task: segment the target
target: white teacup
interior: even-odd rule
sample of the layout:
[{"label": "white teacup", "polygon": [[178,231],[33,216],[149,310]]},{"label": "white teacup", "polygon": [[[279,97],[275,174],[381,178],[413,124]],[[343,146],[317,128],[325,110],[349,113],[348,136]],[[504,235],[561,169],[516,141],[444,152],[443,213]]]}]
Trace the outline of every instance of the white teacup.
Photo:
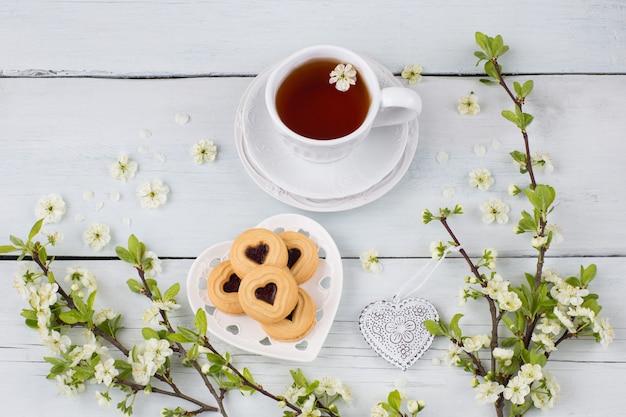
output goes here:
[{"label": "white teacup", "polygon": [[[321,163],[333,162],[347,156],[361,140],[365,139],[372,127],[405,123],[417,117],[421,111],[422,105],[421,99],[415,91],[401,87],[389,87],[381,89],[377,76],[370,64],[359,55],[347,49],[330,45],[318,45],[303,49],[291,55],[276,65],[270,73],[265,90],[265,102],[271,119],[284,142],[298,155],[310,161]],[[322,71],[322,84],[311,88],[311,93],[299,96],[307,99],[294,99],[290,102],[277,105],[277,96],[281,97],[285,95],[282,91],[289,90],[288,85],[300,85],[313,76],[312,65],[321,65],[322,61],[328,70]],[[338,83],[330,83],[330,74],[338,63],[351,65],[357,71],[355,84],[349,85],[348,91],[339,91]],[[345,131],[321,139],[317,133],[303,133],[309,126],[313,130],[318,127],[333,129],[336,125]],[[341,94],[356,94],[360,92],[365,98],[357,101],[355,105],[344,106],[333,111],[328,109],[348,97]],[[302,129],[296,126],[290,118],[298,115],[309,115],[308,121],[304,121]],[[327,90],[334,91],[335,98],[317,98],[318,92]],[[301,107],[305,103],[312,106],[318,100],[327,100],[317,107]],[[352,126],[338,126],[354,116]],[[332,120],[334,114],[341,114],[340,120]],[[361,113],[356,118],[357,108],[361,108]],[[296,115],[286,116],[291,111]],[[324,114],[318,114],[318,108]],[[369,103],[365,102],[369,95]]]}]

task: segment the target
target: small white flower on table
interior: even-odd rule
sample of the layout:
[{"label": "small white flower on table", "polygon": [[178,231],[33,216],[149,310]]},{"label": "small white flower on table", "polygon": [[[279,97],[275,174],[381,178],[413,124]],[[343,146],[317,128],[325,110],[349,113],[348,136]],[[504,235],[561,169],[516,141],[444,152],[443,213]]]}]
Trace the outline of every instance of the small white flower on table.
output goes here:
[{"label": "small white flower on table", "polygon": [[156,208],[166,203],[167,201],[167,195],[170,191],[168,186],[167,186],[159,179],[155,179],[150,182],[145,182],[137,189],[136,193],[141,199],[141,204],[143,208]]},{"label": "small white flower on table", "polygon": [[480,111],[480,107],[478,103],[478,97],[472,91],[469,96],[461,97],[459,100],[458,110],[461,114],[466,115],[477,115]]},{"label": "small white flower on table", "polygon": [[360,254],[360,260],[362,264],[363,269],[369,272],[374,273],[378,273],[382,271],[383,267],[378,258],[378,252],[374,249],[370,249]]},{"label": "small white flower on table", "polygon": [[492,176],[490,171],[486,169],[475,169],[469,173],[469,181],[471,186],[476,188],[482,191],[489,189],[495,182],[494,178]]},{"label": "small white flower on table", "polygon": [[94,251],[99,251],[110,242],[111,239],[109,227],[106,225],[99,223],[92,223],[89,228],[85,231],[83,235],[83,239],[85,243],[91,246]]},{"label": "small white flower on table", "polygon": [[35,208],[35,216],[39,219],[43,218],[45,223],[59,223],[66,212],[66,205],[62,198],[59,194],[55,193],[43,196],[39,199]]},{"label": "small white flower on table", "polygon": [[217,153],[217,148],[213,141],[208,140],[204,139],[194,144],[190,150],[190,153],[193,157],[196,164],[202,164],[206,162],[210,162],[215,160]]},{"label": "small white flower on table", "polygon": [[356,84],[356,69],[350,64],[338,64],[335,68],[330,74],[329,84],[335,84],[335,88],[339,91],[344,92],[348,90],[350,86]]},{"label": "small white flower on table", "polygon": [[117,179],[123,181],[133,178],[137,170],[138,164],[134,161],[130,160],[127,154],[119,154],[118,159],[110,164],[110,171],[112,176]]},{"label": "small white flower on table", "polygon": [[480,208],[483,213],[482,220],[485,223],[489,224],[495,221],[499,224],[505,224],[509,222],[508,213],[510,209],[509,205],[505,203],[499,199],[495,198],[490,198],[488,201],[481,204]]},{"label": "small white flower on table", "polygon": [[421,72],[422,74],[422,66],[415,64],[413,65],[406,65],[401,73],[401,77],[408,80],[408,84],[414,84],[421,81],[422,77]]}]

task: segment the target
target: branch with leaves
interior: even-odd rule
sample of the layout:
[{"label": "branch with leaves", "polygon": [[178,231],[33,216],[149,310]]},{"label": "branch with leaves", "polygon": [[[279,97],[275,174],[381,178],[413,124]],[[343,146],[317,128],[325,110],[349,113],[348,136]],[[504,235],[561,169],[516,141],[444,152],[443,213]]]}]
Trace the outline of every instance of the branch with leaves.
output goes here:
[{"label": "branch with leaves", "polygon": [[[528,130],[534,116],[524,112],[524,103],[535,87],[531,79],[523,83],[513,82],[513,89],[507,82],[498,59],[509,50],[501,36],[491,37],[478,32],[475,38],[480,50],[474,53],[489,78],[480,81],[501,86],[513,103],[515,109],[502,111],[502,116],[518,128],[522,136],[523,150],[509,153],[522,173],[528,176],[528,185],[524,187],[515,186],[512,194],[525,196],[530,206],[530,210],[524,210],[515,229],[517,234],[530,234],[530,244],[538,256],[534,272],[522,274],[525,282],[515,286],[496,271],[496,251],[486,248],[478,261],[473,261],[463,248],[459,250],[471,272],[462,288],[463,300],[483,300],[487,303],[491,325],[491,333],[472,336],[465,333],[460,324],[463,314],[455,314],[450,321],[427,321],[426,326],[433,335],[446,337],[452,342],[447,352],[446,362],[459,367],[472,374],[477,401],[482,404],[493,404],[497,417],[504,417],[506,409],[511,416],[520,417],[533,408],[546,409],[554,406],[560,389],[554,377],[546,368],[547,361],[557,346],[569,339],[590,336],[607,346],[613,339],[613,330],[607,319],[600,315],[599,297],[588,289],[597,273],[596,265],[581,266],[579,275],[563,278],[554,271],[545,269],[545,255],[553,242],[554,233],[547,219],[555,207],[556,193],[553,187],[536,182],[535,167],[546,162],[531,154]],[[449,246],[462,247],[450,224],[450,218],[463,214],[463,207],[457,204],[453,209],[441,208],[434,213],[427,209],[422,212],[422,220],[425,224],[435,221],[441,223],[451,239],[448,244],[440,243],[436,248],[440,259]],[[488,364],[484,359],[483,351],[488,351]]]},{"label": "branch with leaves", "polygon": [[[255,381],[249,368],[239,369],[233,365],[231,354],[218,352],[209,340],[206,312],[200,308],[195,314],[193,329],[173,325],[169,313],[181,307],[176,300],[181,285],[177,283],[162,291],[154,277],[161,269],[159,258],[132,234],[129,238],[127,247],[116,247],[116,253],[121,260],[133,266],[139,278],[126,281],[130,290],[146,298],[151,304],[142,318],[151,325],[142,329],[143,343],[129,347],[120,339],[122,315],[110,309],[96,311],[94,307],[97,293],[96,277],[85,268],[70,268],[64,280],[70,284],[70,291],[64,289],[52,270],[53,257],[49,257],[47,248],[56,244],[52,238],[43,244],[35,239],[41,230],[44,222],[40,219],[31,229],[26,240],[11,236],[11,244],[0,246],[0,254],[19,252],[18,261],[27,260],[14,278],[14,286],[30,306],[21,312],[28,326],[38,331],[43,343],[55,355],[44,358],[51,366],[48,378],[55,380],[61,394],[72,396],[85,390],[86,384],[93,383],[104,388],[95,392],[100,406],[110,406],[113,400],[112,391],[119,390],[124,398],[117,403],[117,409],[127,416],[132,415],[139,392],[152,393],[177,398],[185,402],[187,408],[161,409],[162,417],[196,416],[205,413],[218,413],[224,417],[229,416],[223,402],[229,391],[237,391],[247,396],[257,393],[274,400],[282,410],[285,417],[306,416],[341,417],[337,404],[338,400],[351,401],[350,391],[338,379],[326,377],[321,380],[308,381],[300,370],[291,371],[293,382],[284,395],[272,394]],[[214,405],[185,393],[175,381],[172,362],[178,358],[184,366],[194,369],[214,401]],[[120,353],[110,351],[111,346]]]}]

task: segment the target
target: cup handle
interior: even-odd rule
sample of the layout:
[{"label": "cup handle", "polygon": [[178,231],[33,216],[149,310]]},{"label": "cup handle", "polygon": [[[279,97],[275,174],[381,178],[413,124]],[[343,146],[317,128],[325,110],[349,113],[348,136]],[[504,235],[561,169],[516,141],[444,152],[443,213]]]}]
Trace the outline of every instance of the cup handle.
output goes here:
[{"label": "cup handle", "polygon": [[421,112],[422,108],[422,104],[421,97],[413,90],[403,87],[388,87],[381,90],[381,99],[379,111],[373,123],[373,127],[382,126],[386,126],[404,123],[416,118]]}]

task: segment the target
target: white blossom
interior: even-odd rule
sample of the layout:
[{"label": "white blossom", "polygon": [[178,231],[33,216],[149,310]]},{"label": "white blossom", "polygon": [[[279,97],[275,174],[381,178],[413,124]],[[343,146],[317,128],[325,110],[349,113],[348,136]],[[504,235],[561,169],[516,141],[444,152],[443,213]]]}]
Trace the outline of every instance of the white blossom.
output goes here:
[{"label": "white blossom", "polygon": [[491,340],[489,336],[483,334],[481,335],[477,335],[473,337],[470,337],[463,339],[463,348],[466,352],[471,353],[476,352],[482,348],[489,346]]},{"label": "white blossom", "polygon": [[367,271],[373,273],[379,273],[382,271],[383,267],[378,258],[378,254],[377,250],[373,249],[368,249],[370,250],[365,251],[360,254],[360,260],[362,264],[362,268]]},{"label": "white blossom", "polygon": [[108,226],[104,224],[100,223],[92,223],[87,230],[83,233],[83,239],[86,244],[91,246],[94,251],[99,251],[110,242],[111,238],[110,234],[110,230]]},{"label": "white blossom", "polygon": [[522,302],[517,293],[510,291],[503,291],[498,294],[497,299],[499,306],[502,310],[513,312],[518,310],[522,306]]},{"label": "white blossom", "polygon": [[543,378],[542,367],[538,364],[533,364],[527,363],[522,365],[517,375],[522,379],[526,381],[526,383],[530,385],[533,381],[538,381]]},{"label": "white blossom", "polygon": [[480,106],[478,102],[478,97],[472,91],[469,96],[466,96],[459,98],[458,110],[461,114],[466,115],[477,115],[480,111]]},{"label": "white blossom", "polygon": [[481,211],[483,212],[482,221],[487,224],[491,223],[495,221],[499,224],[505,224],[509,221],[508,214],[510,209],[509,205],[497,198],[491,198],[486,202],[482,203],[480,207]]},{"label": "white blossom", "polygon": [[98,326],[107,320],[113,320],[118,314],[117,312],[111,309],[104,309],[94,314],[93,319],[94,325]]},{"label": "white blossom", "polygon": [[98,383],[102,383],[107,386],[110,386],[116,376],[119,375],[119,371],[115,368],[114,363],[115,362],[113,358],[106,358],[104,361],[102,357],[99,363],[95,367],[94,377]]},{"label": "white blossom", "polygon": [[152,361],[157,367],[161,367],[165,362],[167,358],[173,354],[173,351],[170,347],[170,343],[166,340],[162,339],[150,338],[146,343],[144,356]]},{"label": "white blossom", "polygon": [[357,73],[355,68],[350,64],[338,64],[330,74],[329,84],[335,84],[335,88],[339,91],[344,92],[348,90],[350,86],[356,84],[356,77]]},{"label": "white blossom", "polygon": [[42,338],[43,345],[47,348],[52,352],[56,354],[67,353],[68,349],[71,344],[70,338],[66,335],[61,335],[57,330],[51,330],[49,334]]},{"label": "white blossom", "polygon": [[551,352],[557,349],[554,341],[549,334],[543,333],[534,333],[530,339],[546,352]]},{"label": "white blossom", "polygon": [[89,271],[85,268],[79,266],[77,267],[71,267],[67,268],[66,272],[66,276],[64,278],[65,282],[70,283],[71,287],[70,286],[71,291],[75,292],[85,288],[90,292],[97,291],[97,283],[95,275]]},{"label": "white blossom", "polygon": [[559,304],[566,306],[572,305],[573,306],[580,306],[584,301],[584,297],[589,296],[589,290],[584,288],[575,287],[571,285],[565,281],[561,280],[551,288],[550,295],[559,302]]},{"label": "white blossom", "polygon": [[408,84],[415,84],[421,81],[422,77],[422,73],[423,69],[420,65],[415,64],[413,65],[405,65],[401,73],[401,77],[408,80]]},{"label": "white blossom", "polygon": [[461,360],[460,354],[464,351],[461,347],[454,343],[450,343],[447,348],[444,358],[444,363],[448,365],[453,365],[455,366],[459,364]]},{"label": "white blossom", "polygon": [[146,310],[142,318],[143,321],[148,324],[152,324],[154,325],[158,324],[159,313],[160,311],[159,307],[153,304],[151,307]]},{"label": "white blossom", "polygon": [[497,347],[493,349],[493,356],[505,366],[507,366],[511,365],[513,356],[515,352],[511,349]]},{"label": "white blossom", "polygon": [[133,378],[137,384],[143,385],[147,385],[149,382],[151,377],[155,374],[158,369],[154,362],[149,358],[147,358],[143,355],[135,355],[131,363],[132,367],[132,374]]},{"label": "white blossom", "polygon": [[555,224],[547,224],[545,228],[545,232],[546,234],[550,232],[552,232],[552,238],[551,242],[558,244],[562,243],[564,241],[562,229],[557,225]]},{"label": "white blossom", "polygon": [[576,333],[577,331],[572,320],[571,320],[558,306],[553,309],[553,311],[557,318],[566,329],[571,333]]},{"label": "white blossom", "polygon": [[145,258],[150,258],[151,260],[148,266],[144,270],[145,275],[148,277],[155,277],[157,274],[162,272],[162,268],[161,261],[155,253],[151,251],[146,251]]},{"label": "white blossom", "polygon": [[112,401],[112,400],[108,393],[102,393],[98,391],[95,391],[96,400],[98,401],[98,405],[102,407],[107,408],[111,407]]},{"label": "white blossom", "polygon": [[58,231],[51,231],[45,230],[41,232],[50,245],[54,246],[58,245],[62,242],[64,237],[62,233]]},{"label": "white blossom", "polygon": [[601,343],[603,347],[607,347],[613,340],[615,335],[614,330],[608,319],[605,317],[598,316],[593,322],[593,331],[599,335]]},{"label": "white blossom", "polygon": [[378,402],[372,409],[371,412],[371,417],[389,417],[389,416],[388,412],[384,409],[382,403]]},{"label": "white blossom", "polygon": [[190,154],[192,155],[194,160],[196,164],[202,164],[206,162],[210,162],[215,160],[217,153],[217,148],[213,141],[208,140],[204,139],[194,144],[190,150]]},{"label": "white blossom", "polygon": [[134,177],[138,167],[137,163],[129,159],[127,154],[122,153],[118,156],[117,160],[113,161],[109,166],[111,175],[118,180],[125,181]]},{"label": "white blossom", "polygon": [[59,223],[67,210],[65,202],[59,194],[54,193],[47,195],[41,196],[36,205],[35,210],[35,215],[37,219],[43,219],[43,223]]},{"label": "white blossom", "polygon": [[475,398],[478,404],[491,404],[495,403],[498,399],[500,394],[505,390],[504,386],[492,381],[486,381],[481,383],[476,386],[476,393]]},{"label": "white blossom", "polygon": [[535,328],[545,334],[559,335],[562,330],[561,322],[557,319],[552,319],[547,317],[543,317]]},{"label": "white blossom", "polygon": [[480,168],[472,170],[469,174],[469,182],[471,186],[479,190],[483,191],[488,189],[496,182],[492,176],[490,170]]},{"label": "white blossom", "polygon": [[511,378],[504,389],[503,394],[504,398],[511,401],[511,403],[519,405],[523,404],[525,402],[525,398],[530,392],[530,387],[527,383],[525,379],[518,376],[514,376],[516,377]]},{"label": "white blossom", "polygon": [[141,204],[143,208],[156,208],[166,203],[167,201],[167,195],[170,190],[160,179],[153,179],[152,182],[145,182],[137,189],[136,194],[141,198]]},{"label": "white blossom", "polygon": [[302,397],[306,395],[306,389],[305,387],[301,387],[297,388],[293,386],[289,386],[285,388],[285,390],[284,395],[285,399],[291,403],[297,403],[300,397]]},{"label": "white blossom", "polygon": [[14,276],[13,282],[13,286],[21,297],[26,300],[30,297],[31,292],[29,288],[31,284],[38,285],[42,280],[42,274],[38,272],[38,265],[32,261],[20,263],[18,270]]},{"label": "white blossom", "polygon": [[542,171],[548,174],[552,173],[554,170],[554,168],[550,154],[546,152],[546,153],[533,152],[531,155],[531,162],[534,167],[538,168],[537,171]]},{"label": "white blossom", "polygon": [[541,249],[546,246],[546,245],[548,241],[548,237],[546,236],[534,236],[531,240],[531,244],[533,248],[537,249]]}]

